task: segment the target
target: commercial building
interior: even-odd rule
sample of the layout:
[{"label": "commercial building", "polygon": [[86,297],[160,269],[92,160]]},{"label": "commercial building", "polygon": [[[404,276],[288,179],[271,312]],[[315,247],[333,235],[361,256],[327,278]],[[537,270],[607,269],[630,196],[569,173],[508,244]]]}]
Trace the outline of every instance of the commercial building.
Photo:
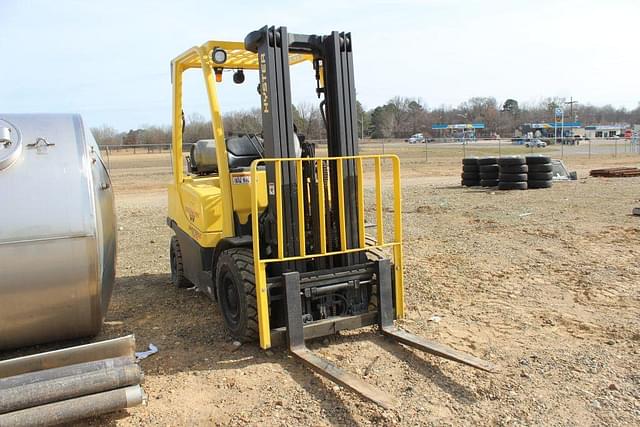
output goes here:
[{"label": "commercial building", "polygon": [[590,139],[605,138],[612,138],[618,136],[620,137],[624,135],[625,130],[631,127],[627,124],[615,124],[613,125],[595,125],[585,126],[585,136]]}]

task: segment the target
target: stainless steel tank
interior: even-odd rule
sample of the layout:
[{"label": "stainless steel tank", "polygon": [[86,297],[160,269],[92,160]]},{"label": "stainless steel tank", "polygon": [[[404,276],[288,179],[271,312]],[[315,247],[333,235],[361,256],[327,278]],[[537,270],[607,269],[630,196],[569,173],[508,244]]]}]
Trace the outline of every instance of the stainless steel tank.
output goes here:
[{"label": "stainless steel tank", "polygon": [[111,295],[115,277],[116,229],[113,194],[109,177],[92,134],[79,115],[45,114],[0,114],[0,350],[28,345],[97,334],[101,328]]}]

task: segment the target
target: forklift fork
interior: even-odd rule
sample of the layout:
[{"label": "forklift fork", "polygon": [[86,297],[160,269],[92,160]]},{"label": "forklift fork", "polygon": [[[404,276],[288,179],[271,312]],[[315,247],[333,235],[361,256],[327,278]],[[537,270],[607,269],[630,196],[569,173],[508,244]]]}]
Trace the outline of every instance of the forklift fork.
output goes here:
[{"label": "forklift fork", "polygon": [[[294,272],[283,273],[287,316],[287,337],[289,350],[293,356],[300,360],[308,367],[317,373],[377,404],[386,409],[397,407],[397,402],[393,397],[317,355],[307,348],[304,341],[304,330],[302,320],[302,313],[300,279],[299,272]],[[390,263],[389,259],[377,260],[377,266],[379,313],[379,325],[383,335],[390,337],[398,342],[425,352],[473,367],[488,372],[496,372],[497,368],[494,364],[453,349],[445,345],[416,336],[399,328],[394,325],[393,316],[392,284],[391,279]]]},{"label": "forklift fork", "polygon": [[392,285],[389,259],[377,260],[379,325],[383,335],[391,337],[396,341],[419,350],[485,371],[490,372],[496,372],[497,368],[494,364],[456,350],[445,345],[412,334],[401,329],[394,325],[394,318],[392,292]]},{"label": "forklift fork", "polygon": [[308,367],[319,374],[351,390],[386,409],[390,409],[397,406],[395,399],[377,388],[368,384],[357,377],[339,368],[330,362],[318,356],[308,349],[304,342],[304,335],[302,319],[302,310],[300,294],[300,276],[298,272],[288,272],[283,274],[286,300],[287,322],[287,334],[289,350],[295,357],[299,359]]}]

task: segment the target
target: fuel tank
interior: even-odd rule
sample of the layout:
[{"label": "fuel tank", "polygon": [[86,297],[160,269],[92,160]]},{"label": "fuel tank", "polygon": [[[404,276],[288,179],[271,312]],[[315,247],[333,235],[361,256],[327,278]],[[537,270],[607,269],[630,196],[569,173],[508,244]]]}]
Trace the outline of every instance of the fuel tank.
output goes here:
[{"label": "fuel tank", "polygon": [[0,350],[66,339],[95,335],[100,331],[110,300],[114,282],[116,249],[116,223],[113,193],[109,176],[93,136],[79,115],[63,114],[0,114]]}]

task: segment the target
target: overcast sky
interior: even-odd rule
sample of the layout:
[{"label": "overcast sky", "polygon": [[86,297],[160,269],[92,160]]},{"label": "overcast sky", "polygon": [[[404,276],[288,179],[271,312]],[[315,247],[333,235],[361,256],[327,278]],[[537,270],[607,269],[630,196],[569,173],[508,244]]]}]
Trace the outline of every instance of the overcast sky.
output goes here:
[{"label": "overcast sky", "polygon": [[[583,103],[635,108],[639,103],[640,53],[640,0],[577,1],[409,0],[234,1],[163,0],[58,1],[0,0],[0,112],[80,112],[92,127],[107,123],[121,130],[152,124],[170,124],[171,99],[169,61],[187,48],[209,39],[242,40],[248,32],[266,24],[287,26],[290,32],[325,34],[333,30],[353,32],[357,96],[367,108],[376,107],[396,95],[420,97],[430,108],[457,104],[473,96],[494,96],[499,103],[510,97],[522,102],[535,102],[546,96],[573,97]],[[228,74],[219,93],[224,112],[258,107],[257,76],[248,76],[244,86],[234,86]],[[315,102],[312,69],[308,65],[294,71],[294,102]],[[207,114],[200,73],[188,76],[185,112]]]}]

